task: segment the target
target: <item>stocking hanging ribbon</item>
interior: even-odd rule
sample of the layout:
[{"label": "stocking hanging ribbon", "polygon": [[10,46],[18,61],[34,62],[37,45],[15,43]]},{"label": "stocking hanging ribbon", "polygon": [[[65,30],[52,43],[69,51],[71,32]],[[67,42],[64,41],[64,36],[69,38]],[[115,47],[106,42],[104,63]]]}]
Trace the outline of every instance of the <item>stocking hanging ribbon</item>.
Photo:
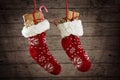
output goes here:
[{"label": "stocking hanging ribbon", "polygon": [[42,12],[42,8],[44,8],[47,13],[48,11],[47,9],[46,6],[42,5],[42,7],[41,5],[39,9],[40,13],[40,14],[42,18],[38,19],[36,19],[35,15],[36,9],[36,0],[34,0],[34,9],[32,15],[33,13],[33,20],[35,25],[37,22],[37,20],[41,20],[43,21],[44,20],[44,16]]},{"label": "stocking hanging ribbon", "polygon": [[66,22],[67,20],[72,21],[78,17],[80,16],[74,16],[75,12],[73,10],[72,13],[72,19],[67,16],[69,15],[68,12],[69,14],[68,7],[68,0],[66,0]]}]

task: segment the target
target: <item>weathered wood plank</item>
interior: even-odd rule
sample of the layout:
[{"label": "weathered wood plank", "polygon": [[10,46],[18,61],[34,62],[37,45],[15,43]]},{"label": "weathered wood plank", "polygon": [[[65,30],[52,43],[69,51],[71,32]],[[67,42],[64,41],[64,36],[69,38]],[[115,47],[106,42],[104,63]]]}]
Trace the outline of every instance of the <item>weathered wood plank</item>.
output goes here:
[{"label": "weathered wood plank", "polygon": [[120,4],[120,0],[115,0],[115,3],[119,5]]},{"label": "weathered wood plank", "polygon": [[[119,13],[119,7],[117,8],[116,7],[112,7],[112,8],[99,8],[99,9],[97,9],[95,8],[95,9],[94,8],[88,9],[88,8],[74,8],[74,9],[70,9],[71,10],[79,11],[81,15],[86,12],[86,15],[88,12],[89,11],[89,13],[94,13],[94,14],[98,12],[101,12],[101,13],[98,13],[102,15],[102,14],[104,15],[106,14],[109,13],[109,12],[112,13],[113,12],[113,13]],[[33,12],[33,9],[23,9],[22,10],[18,8],[17,10],[4,10],[4,9],[1,9],[0,12],[1,12],[0,15],[4,15],[4,14],[11,15],[13,14],[13,17],[15,14],[16,16],[22,15],[26,13],[32,13]],[[50,9],[48,8],[49,14],[51,14],[51,13],[53,14],[53,13],[55,14],[55,13],[58,14],[59,13],[59,14],[65,14],[65,9],[62,8],[58,8],[58,9]],[[9,12],[12,11],[12,13]],[[38,8],[37,10],[39,10]],[[102,11],[104,11],[103,13]],[[83,11],[85,11],[83,12]],[[94,11],[93,10],[94,10]],[[93,11],[93,12],[92,11]],[[44,13],[45,13],[45,12]],[[48,14],[47,15],[48,15]],[[117,15],[118,15],[118,14]]]},{"label": "weathered wood plank", "polygon": [[[119,1],[111,0],[101,0],[103,1],[99,0],[101,1],[97,0],[69,0],[69,8],[99,8],[103,7],[101,8],[106,7],[117,7],[120,5],[116,3]],[[16,8],[21,9],[32,9],[33,7],[33,1],[25,0],[26,1],[17,0],[13,0],[12,2],[8,0],[6,1],[4,1],[0,2],[4,5],[7,5],[5,6],[0,7],[3,9],[18,9]],[[51,1],[46,0],[42,1],[38,0],[37,3],[37,7],[39,7],[39,5],[45,5],[49,8],[65,8],[65,0],[49,0]],[[60,3],[62,4],[59,4]],[[17,7],[14,7],[15,6]]]},{"label": "weathered wood plank", "polygon": [[[30,79],[35,80],[119,80],[119,77],[108,77],[110,78],[106,77],[100,77],[96,76],[98,77],[90,77],[92,78],[88,77],[87,78],[85,77],[33,77],[35,78],[31,77],[17,78],[9,78],[9,80],[32,80]],[[8,78],[0,78],[0,79],[4,80],[8,80]]]},{"label": "weathered wood plank", "polygon": [[[58,77],[64,77],[68,76],[75,77],[94,77],[94,76],[98,77],[96,76],[101,77],[99,76],[104,77],[119,77],[120,75],[120,74],[116,74],[117,71],[119,71],[120,64],[113,64],[115,65],[111,64],[93,64],[90,71],[86,73],[80,72],[76,70],[72,64],[62,64],[62,69],[61,74],[57,76]],[[22,65],[24,64],[20,64],[18,65],[4,65],[0,66],[0,70],[2,74],[1,73],[0,78],[4,78],[5,76],[5,78],[9,77],[7,78],[12,77],[10,78],[15,77],[22,77],[20,78],[24,77],[57,77],[55,76],[48,73],[42,68],[38,65],[36,64],[24,65],[26,64]],[[115,67],[117,68],[112,68]]]},{"label": "weathered wood plank", "polygon": [[[16,8],[21,9],[32,9],[33,7],[33,1],[25,0],[26,1],[15,0],[11,2],[9,0],[7,1],[2,1],[3,4],[7,6],[4,6],[4,9],[18,9]],[[42,1],[38,0],[37,3],[37,8],[41,5],[45,5],[49,8],[65,8],[65,0],[49,0],[51,1],[46,0]],[[73,0],[72,1],[70,0],[69,3],[70,6],[68,7],[73,8],[82,7],[80,8],[85,7],[89,6],[89,4],[88,0],[78,0],[73,2]],[[60,3],[62,4],[59,4]],[[17,7],[14,7],[15,6]]]},{"label": "weathered wood plank", "polygon": [[[32,10],[29,11],[27,10],[28,11],[22,10],[19,11],[18,9],[16,13],[16,9],[15,11],[14,9],[12,14],[8,12],[11,10],[6,10],[8,11],[4,10],[1,15],[0,17],[1,21],[0,23],[23,23],[22,15],[29,12],[32,12]],[[60,18],[63,17],[65,17],[65,9],[59,9],[59,12],[58,9],[49,9],[49,13],[44,16],[50,21],[52,21],[56,16]],[[81,12],[81,19],[85,22],[87,22],[88,19],[87,18],[88,15],[87,12],[88,14],[87,9],[79,9],[81,10],[78,9],[76,10]]]},{"label": "weathered wood plank", "polygon": [[[99,23],[103,22],[105,23],[106,22],[120,22],[119,18],[120,14],[117,13],[120,13],[119,9],[115,8],[108,8],[106,9],[74,9],[79,12],[80,12],[80,19],[84,22],[90,22],[88,23],[93,22],[91,23],[96,22],[101,22]],[[10,13],[9,14],[10,10],[3,10],[3,11],[0,15],[1,15],[0,17],[1,21],[0,23],[23,23],[22,15],[31,11],[30,9],[30,11],[20,10],[21,11],[17,10],[18,11],[14,10],[12,12],[14,13]],[[58,9],[49,9],[49,13],[44,16],[50,21],[52,21],[56,16],[60,18],[63,17],[65,17],[65,9],[59,9],[59,12]]]},{"label": "weathered wood plank", "polygon": [[[120,63],[120,57],[119,59],[120,54],[119,53],[120,51],[116,50],[118,51],[106,50],[86,50],[86,51],[90,58],[92,63],[95,64],[99,64],[97,63],[104,64],[115,64]],[[31,57],[29,53],[29,51],[7,51],[3,52],[0,52],[1,53],[0,56],[0,64],[34,64],[36,63]],[[50,51],[51,53],[58,61],[59,62],[62,64],[68,63],[72,63],[71,62],[65,52],[66,51],[61,50],[58,50],[54,51]]]},{"label": "weathered wood plank", "polygon": [[[120,36],[120,32],[119,34],[120,31],[120,28],[119,27],[120,23],[83,23],[84,32],[84,36]],[[0,37],[6,37],[4,36],[8,37],[12,36],[10,37],[17,36],[22,36],[21,32],[23,24],[9,24],[9,27],[8,24],[0,24]],[[50,30],[47,31],[47,35],[50,36],[54,35],[55,36],[61,35],[60,34],[60,32],[59,31],[54,24],[51,23],[51,27]]]},{"label": "weathered wood plank", "polygon": [[[81,37],[81,41],[84,48],[86,49],[90,49],[103,50],[111,50],[109,49],[114,50],[119,49],[120,45],[119,42],[119,38],[117,37]],[[28,43],[27,39],[26,39],[23,37],[12,37],[4,38],[6,37],[1,37],[0,40],[0,49],[1,49],[0,51],[11,50],[27,50],[28,48]],[[48,36],[47,38],[48,46],[50,49],[51,50],[58,50],[62,49],[61,42],[60,44],[61,37],[59,36]]]},{"label": "weathered wood plank", "polygon": [[99,8],[106,7],[110,7],[114,6],[114,7],[118,5],[116,0],[99,0],[101,1],[97,0],[89,0],[90,2],[91,7],[94,8]]}]

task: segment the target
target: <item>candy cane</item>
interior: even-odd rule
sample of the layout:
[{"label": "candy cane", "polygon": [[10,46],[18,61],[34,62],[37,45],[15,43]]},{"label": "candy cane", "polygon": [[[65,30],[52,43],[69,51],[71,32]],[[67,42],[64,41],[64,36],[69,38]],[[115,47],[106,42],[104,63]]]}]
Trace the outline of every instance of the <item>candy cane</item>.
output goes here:
[{"label": "candy cane", "polygon": [[40,6],[39,10],[42,17],[42,20],[44,20],[44,16],[42,11],[42,7],[45,11],[46,12],[48,12],[47,8],[45,8],[47,7],[43,5],[41,6]]}]

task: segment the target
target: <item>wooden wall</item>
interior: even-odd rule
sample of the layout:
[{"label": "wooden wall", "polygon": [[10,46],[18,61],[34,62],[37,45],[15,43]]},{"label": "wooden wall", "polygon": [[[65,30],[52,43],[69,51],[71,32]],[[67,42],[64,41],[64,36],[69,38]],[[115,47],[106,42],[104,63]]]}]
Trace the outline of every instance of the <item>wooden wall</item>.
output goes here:
[{"label": "wooden wall", "polygon": [[[79,38],[81,38],[81,40],[82,44],[86,50],[89,56],[92,61],[92,67],[90,71],[85,73],[80,72],[76,70],[69,60],[62,48],[61,45],[60,41],[61,39],[60,34],[57,29],[53,24],[51,24],[51,28],[47,33],[47,40],[49,48],[51,51],[54,57],[59,61],[62,66],[62,70],[60,75],[56,76],[49,74],[36,64],[30,56],[28,50],[28,44],[27,39],[24,38],[21,34],[21,30],[23,26],[23,22],[22,15],[29,12],[32,12],[33,8],[33,0],[0,0],[0,80],[119,80],[120,78],[120,25],[120,0],[69,0],[69,7],[71,10],[75,10],[80,12],[80,17],[83,22],[84,28],[84,36]],[[55,16],[61,17],[65,16],[65,0],[37,0],[37,9],[42,4],[47,6],[49,11],[49,13],[45,15],[46,18],[51,21]]]}]

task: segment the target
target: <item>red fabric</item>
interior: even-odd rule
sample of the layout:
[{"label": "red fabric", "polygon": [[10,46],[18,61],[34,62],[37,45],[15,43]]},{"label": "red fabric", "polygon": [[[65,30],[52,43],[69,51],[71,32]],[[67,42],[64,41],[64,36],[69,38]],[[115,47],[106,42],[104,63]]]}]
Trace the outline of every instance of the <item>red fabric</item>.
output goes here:
[{"label": "red fabric", "polygon": [[68,0],[66,0],[66,18],[68,15]]},{"label": "red fabric", "polygon": [[35,15],[36,9],[36,0],[32,0],[34,1],[34,10],[32,14],[33,14],[33,18],[34,20],[33,19],[35,25],[37,23]]},{"label": "red fabric", "polygon": [[46,41],[46,33],[44,32],[42,33],[32,37],[29,37],[28,40],[30,45],[29,50],[30,50],[30,54],[35,61],[42,67],[47,71],[52,74],[56,75],[60,73],[61,69],[61,67],[53,57],[50,52],[47,46]]},{"label": "red fabric", "polygon": [[85,51],[82,46],[80,41],[79,37],[78,37],[74,35],[69,35],[71,36],[68,36],[62,39],[62,45],[68,56],[72,62],[79,71],[85,72],[89,70],[91,66],[91,64],[90,60],[88,56],[85,52]]}]

